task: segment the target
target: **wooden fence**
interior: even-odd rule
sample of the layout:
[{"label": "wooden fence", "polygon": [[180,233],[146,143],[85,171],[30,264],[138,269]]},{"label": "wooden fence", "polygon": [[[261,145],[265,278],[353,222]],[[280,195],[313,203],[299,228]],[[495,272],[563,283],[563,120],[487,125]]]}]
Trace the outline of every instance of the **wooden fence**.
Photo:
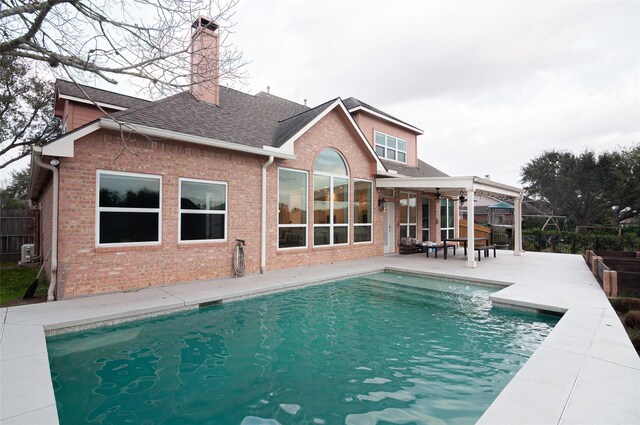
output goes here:
[{"label": "wooden fence", "polygon": [[[489,241],[491,241],[492,228],[474,223],[474,237],[479,238],[485,238]],[[459,233],[461,238],[467,237],[468,224],[467,220],[459,220]]]},{"label": "wooden fence", "polygon": [[0,261],[20,261],[21,249],[23,244],[35,243],[35,221],[32,210],[4,210],[0,209]]}]

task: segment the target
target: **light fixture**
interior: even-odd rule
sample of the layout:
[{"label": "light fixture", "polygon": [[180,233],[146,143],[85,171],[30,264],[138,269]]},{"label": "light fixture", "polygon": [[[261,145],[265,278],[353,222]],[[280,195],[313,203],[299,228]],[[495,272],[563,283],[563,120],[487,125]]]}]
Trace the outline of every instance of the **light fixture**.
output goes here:
[{"label": "light fixture", "polygon": [[380,211],[382,211],[384,210],[384,206],[385,200],[383,197],[379,197],[378,200],[378,206]]},{"label": "light fixture", "polygon": [[439,192],[439,188],[436,188],[436,192],[435,194],[437,199],[442,199],[443,197],[442,193]]},{"label": "light fixture", "polygon": [[462,189],[460,192],[459,198],[458,198],[460,203],[460,207],[464,206],[463,205],[467,200],[463,193]]},{"label": "light fixture", "polygon": [[53,158],[50,162],[50,164],[53,166],[58,166],[60,162],[59,160],[54,158],[54,160]]}]

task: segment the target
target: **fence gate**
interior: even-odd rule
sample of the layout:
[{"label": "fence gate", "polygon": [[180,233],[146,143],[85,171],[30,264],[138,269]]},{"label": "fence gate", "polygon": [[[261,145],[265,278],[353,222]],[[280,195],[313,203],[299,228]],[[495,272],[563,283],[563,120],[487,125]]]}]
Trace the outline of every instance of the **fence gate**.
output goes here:
[{"label": "fence gate", "polygon": [[35,221],[32,210],[8,210],[0,209],[0,261],[20,261],[21,249],[23,244],[35,243]]}]

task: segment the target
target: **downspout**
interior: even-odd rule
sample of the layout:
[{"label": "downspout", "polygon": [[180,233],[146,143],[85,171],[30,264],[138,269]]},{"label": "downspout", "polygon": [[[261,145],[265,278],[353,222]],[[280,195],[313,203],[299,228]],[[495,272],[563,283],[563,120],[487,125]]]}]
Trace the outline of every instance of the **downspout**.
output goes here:
[{"label": "downspout", "polygon": [[58,168],[52,165],[44,163],[41,159],[41,153],[33,150],[35,163],[44,168],[51,171],[53,175],[53,188],[52,211],[52,229],[51,252],[51,273],[49,289],[48,290],[47,301],[54,301],[55,299],[54,293],[57,281],[58,255],[57,245],[58,243],[58,209],[59,187],[59,177]]},{"label": "downspout", "polygon": [[266,238],[267,216],[267,203],[266,199],[267,193],[267,169],[274,161],[274,156],[270,156],[267,162],[262,165],[262,206],[261,239],[261,262],[260,271],[263,275],[266,271]]}]

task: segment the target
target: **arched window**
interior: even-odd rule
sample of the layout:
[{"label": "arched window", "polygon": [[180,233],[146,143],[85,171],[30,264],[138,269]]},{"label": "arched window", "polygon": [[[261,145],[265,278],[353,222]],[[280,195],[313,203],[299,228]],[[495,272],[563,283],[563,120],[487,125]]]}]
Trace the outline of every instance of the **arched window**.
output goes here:
[{"label": "arched window", "polygon": [[333,149],[327,148],[319,153],[314,163],[314,246],[348,244],[349,240],[349,183],[348,170],[345,160],[339,152]]}]

